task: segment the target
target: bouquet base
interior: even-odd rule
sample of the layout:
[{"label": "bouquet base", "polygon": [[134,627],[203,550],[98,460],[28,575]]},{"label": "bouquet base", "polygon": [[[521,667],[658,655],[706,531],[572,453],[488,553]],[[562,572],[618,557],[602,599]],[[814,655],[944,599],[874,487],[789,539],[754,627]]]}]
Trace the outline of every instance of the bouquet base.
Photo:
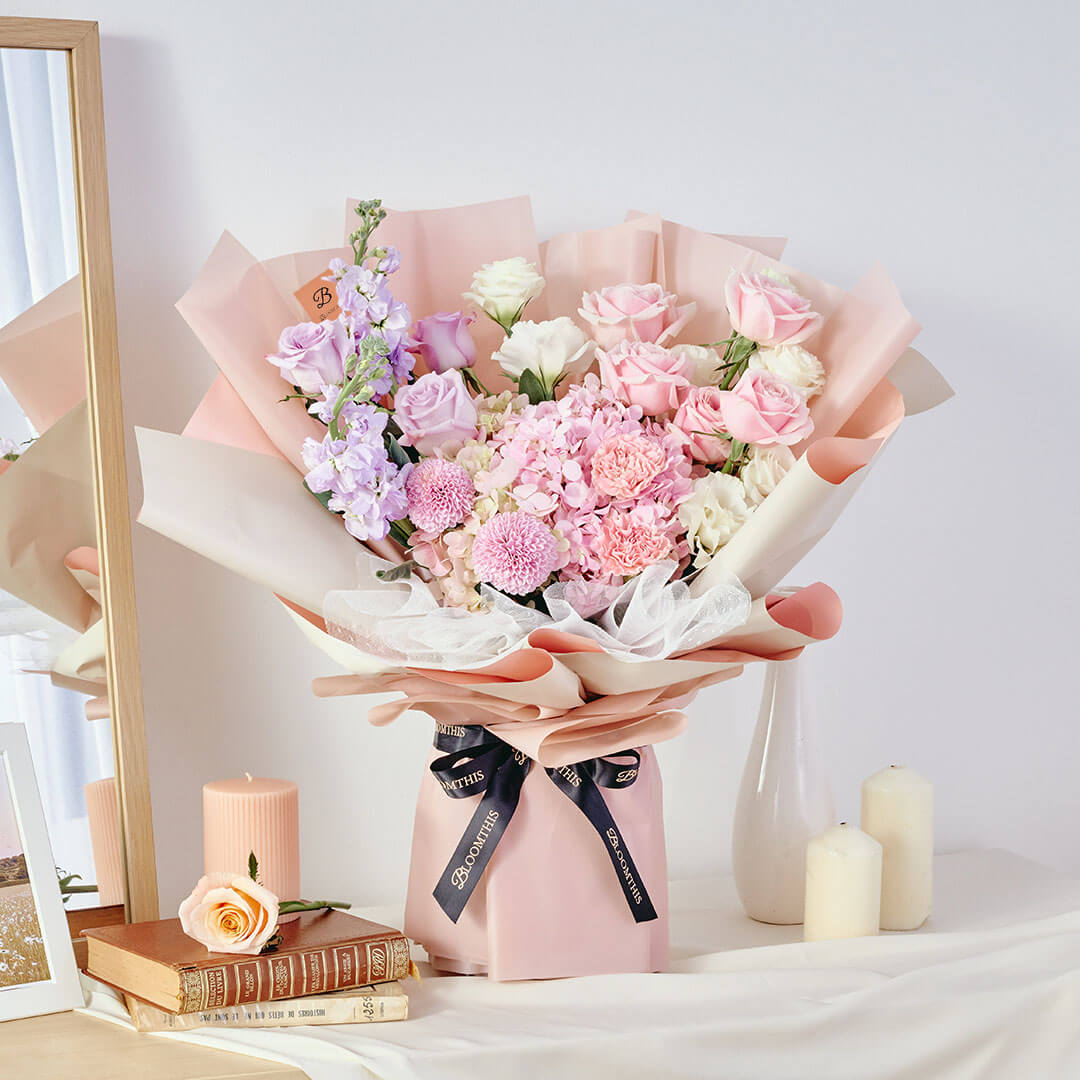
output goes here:
[{"label": "bouquet base", "polygon": [[429,961],[433,969],[440,974],[463,975],[487,975],[488,971],[486,964],[473,963],[466,961],[453,959],[436,955],[429,954]]},{"label": "bouquet base", "polygon": [[583,975],[663,971],[668,962],[667,879],[660,772],[651,747],[643,747],[635,783],[619,790],[603,789],[603,797],[640,880],[634,883],[649,899],[658,917],[638,923],[602,838],[579,808],[554,784],[545,769],[534,763],[522,786],[518,805],[487,867],[455,923],[440,906],[432,892],[471,819],[477,799],[449,799],[429,770],[425,770],[418,799],[404,928],[407,935],[425,948],[436,971],[458,974],[485,974],[498,981],[556,978]]}]

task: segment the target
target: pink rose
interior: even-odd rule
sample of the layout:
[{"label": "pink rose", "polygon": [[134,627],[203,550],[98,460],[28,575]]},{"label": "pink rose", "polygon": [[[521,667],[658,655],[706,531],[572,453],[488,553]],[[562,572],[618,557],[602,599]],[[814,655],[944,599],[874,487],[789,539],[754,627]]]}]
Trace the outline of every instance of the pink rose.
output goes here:
[{"label": "pink rose", "polygon": [[628,499],[638,495],[667,465],[667,454],[659,442],[645,438],[641,433],[627,432],[614,435],[602,442],[591,459],[592,486],[600,492],[616,499]]},{"label": "pink rose", "polygon": [[476,318],[475,313],[464,314],[458,311],[451,313],[438,313],[418,320],[413,329],[413,335],[418,344],[414,350],[419,353],[430,371],[438,373],[471,366],[476,358],[476,348],[468,327]]},{"label": "pink rose", "polygon": [[201,878],[190,895],[181,903],[178,914],[184,933],[200,942],[211,952],[257,955],[278,928],[279,899],[271,892],[246,876],[228,872],[213,872]]},{"label": "pink rose", "polygon": [[608,574],[629,576],[636,575],[648,566],[667,557],[672,552],[672,543],[668,534],[659,526],[646,520],[640,520],[631,512],[612,510],[605,515],[595,545],[604,572]]},{"label": "pink rose", "polygon": [[679,402],[680,392],[691,387],[695,364],[688,354],[678,354],[653,343],[633,341],[623,341],[609,350],[596,349],[602,382],[624,403],[640,406],[646,415],[655,416],[676,408]]},{"label": "pink rose", "polygon": [[579,315],[589,324],[592,334],[600,348],[610,349],[622,341],[633,340],[657,343],[675,336],[696,313],[696,302],[691,302],[680,307],[674,294],[666,292],[657,282],[644,285],[626,284],[607,287],[597,292],[584,292]]},{"label": "pink rose", "polygon": [[822,316],[812,310],[810,301],[796,292],[785,279],[779,280],[762,273],[745,274],[733,272],[725,284],[725,298],[733,330],[764,347],[771,347],[802,342],[816,332],[823,322]]},{"label": "pink rose", "polygon": [[778,444],[791,445],[801,441],[810,435],[814,427],[804,396],[782,379],[762,369],[751,369],[746,371],[731,391],[720,391],[720,409],[724,426],[733,438],[745,443],[765,446]]},{"label": "pink rose", "polygon": [[398,390],[394,402],[394,417],[403,433],[402,444],[414,446],[422,456],[433,456],[440,450],[444,456],[452,456],[470,439],[476,438],[478,417],[475,404],[466,387],[459,370],[451,370],[445,373],[429,373]]},{"label": "pink rose", "polygon": [[731,440],[712,436],[706,433],[726,431],[721,408],[724,392],[714,386],[695,386],[687,392],[672,421],[672,425],[684,435],[691,455],[695,460],[712,464],[723,462],[730,456]]},{"label": "pink rose", "polygon": [[316,323],[307,322],[286,328],[280,333],[278,354],[269,354],[266,359],[278,366],[283,378],[306,394],[317,395],[323,386],[341,385],[344,378],[344,361],[349,351],[349,338],[344,325],[338,320]]}]

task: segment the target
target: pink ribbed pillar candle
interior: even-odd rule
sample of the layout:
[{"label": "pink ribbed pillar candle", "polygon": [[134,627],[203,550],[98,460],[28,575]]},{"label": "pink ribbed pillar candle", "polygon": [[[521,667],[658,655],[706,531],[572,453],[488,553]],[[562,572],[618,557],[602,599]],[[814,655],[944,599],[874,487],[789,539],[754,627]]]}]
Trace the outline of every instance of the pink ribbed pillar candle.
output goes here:
[{"label": "pink ribbed pillar candle", "polygon": [[260,882],[282,901],[300,899],[298,787],[292,781],[245,777],[208,783],[203,788],[204,835],[204,872],[229,871],[247,875],[249,853],[254,852],[258,861]]},{"label": "pink ribbed pillar candle", "polygon": [[86,784],[84,790],[96,882],[98,889],[98,903],[103,906],[124,904],[124,879],[120,837],[120,826],[116,780],[111,777]]}]

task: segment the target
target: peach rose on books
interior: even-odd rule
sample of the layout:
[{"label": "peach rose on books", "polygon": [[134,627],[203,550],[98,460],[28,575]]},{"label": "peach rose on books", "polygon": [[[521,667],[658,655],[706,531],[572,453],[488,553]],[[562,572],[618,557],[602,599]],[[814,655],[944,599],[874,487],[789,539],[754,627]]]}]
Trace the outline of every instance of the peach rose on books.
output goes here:
[{"label": "peach rose on books", "polygon": [[211,952],[258,955],[277,931],[280,901],[272,892],[246,876],[228,872],[213,872],[201,878],[190,895],[180,904],[179,913],[182,928],[186,934],[203,944]]},{"label": "peach rose on books", "polygon": [[273,893],[258,882],[259,866],[255,853],[249,855],[247,876],[231,872],[211,872],[201,878],[190,895],[181,904],[178,913],[184,933],[203,944],[210,952],[255,955],[272,950],[282,940],[277,934],[279,917],[288,913],[350,907],[348,903],[333,901],[279,900]]}]

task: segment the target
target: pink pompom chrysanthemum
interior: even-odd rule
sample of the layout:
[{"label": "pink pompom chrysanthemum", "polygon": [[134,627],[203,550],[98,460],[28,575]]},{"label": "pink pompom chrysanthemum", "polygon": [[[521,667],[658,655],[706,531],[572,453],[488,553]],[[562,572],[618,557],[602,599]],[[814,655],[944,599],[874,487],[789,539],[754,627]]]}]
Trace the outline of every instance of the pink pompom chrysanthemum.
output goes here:
[{"label": "pink pompom chrysanthemum", "polygon": [[472,547],[473,568],[479,579],[510,595],[527,595],[542,585],[556,568],[559,560],[558,543],[552,531],[539,519],[521,511],[496,513],[479,529]]},{"label": "pink pompom chrysanthemum", "polygon": [[426,533],[436,534],[462,523],[471,511],[476,495],[473,480],[462,466],[444,459],[430,458],[420,462],[411,472],[405,486],[408,500],[408,517],[417,528]]}]

